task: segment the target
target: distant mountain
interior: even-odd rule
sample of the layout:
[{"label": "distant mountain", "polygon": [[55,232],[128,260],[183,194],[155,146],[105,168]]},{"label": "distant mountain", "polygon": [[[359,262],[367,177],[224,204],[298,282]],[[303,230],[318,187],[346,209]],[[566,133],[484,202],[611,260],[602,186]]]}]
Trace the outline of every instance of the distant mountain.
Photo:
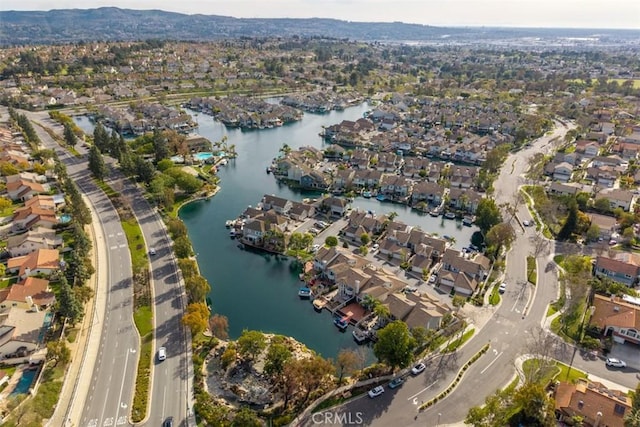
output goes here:
[{"label": "distant mountain", "polygon": [[558,37],[573,38],[589,38],[597,34],[600,40],[604,37],[610,40],[628,40],[633,37],[638,38],[640,32],[628,30],[564,30],[501,28],[450,28],[400,23],[374,23],[354,22],[331,19],[243,19],[212,15],[189,15],[158,10],[134,10],[111,7],[94,9],[73,9],[42,11],[0,11],[0,45],[68,43],[82,41],[109,40],[119,41],[153,39],[205,41],[225,38],[278,36],[285,37],[297,36],[306,37],[316,36],[355,40],[399,42],[406,41],[422,42],[443,40],[465,44],[475,42],[496,40]]}]

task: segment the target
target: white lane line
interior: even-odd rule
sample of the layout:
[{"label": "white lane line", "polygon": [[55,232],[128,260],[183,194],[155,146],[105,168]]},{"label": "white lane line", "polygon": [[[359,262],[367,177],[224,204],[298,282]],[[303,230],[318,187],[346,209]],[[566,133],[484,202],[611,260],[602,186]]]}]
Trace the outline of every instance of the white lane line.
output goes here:
[{"label": "white lane line", "polygon": [[409,397],[407,400],[411,400],[432,387],[436,384],[437,384],[437,381],[435,382],[423,389],[417,393]]},{"label": "white lane line", "polygon": [[481,374],[484,374],[486,370],[488,370],[498,359],[503,353],[504,352],[500,352],[494,359],[495,360],[491,361],[487,367],[481,371]]}]

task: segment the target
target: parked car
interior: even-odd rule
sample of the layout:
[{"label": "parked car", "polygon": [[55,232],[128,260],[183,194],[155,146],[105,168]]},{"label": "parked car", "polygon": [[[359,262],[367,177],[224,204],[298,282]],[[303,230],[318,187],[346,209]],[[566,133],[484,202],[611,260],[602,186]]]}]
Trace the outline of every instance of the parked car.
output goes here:
[{"label": "parked car", "polygon": [[390,389],[393,389],[398,387],[405,382],[405,378],[401,377],[398,377],[394,379],[388,385]]},{"label": "parked car", "polygon": [[498,289],[498,290],[500,294],[504,294],[506,290],[507,286],[506,282],[502,282],[504,283],[501,283]]},{"label": "parked car", "polygon": [[370,398],[374,398],[380,395],[384,392],[384,390],[383,386],[377,386],[369,391],[368,394]]},{"label": "parked car", "polygon": [[319,230],[315,228],[312,228],[308,230],[309,233],[315,236],[315,235],[319,234],[320,231]]},{"label": "parked car", "polygon": [[426,365],[424,363],[420,363],[416,365],[411,369],[411,372],[413,375],[417,375],[421,373],[426,369]]},{"label": "parked car", "polygon": [[605,362],[607,366],[620,368],[624,368],[627,366],[625,362],[619,359],[615,358],[607,358]]},{"label": "parked car", "polygon": [[149,249],[149,254],[153,256],[156,255],[156,249],[152,247],[150,248]]},{"label": "parked car", "polygon": [[523,220],[525,221],[522,221],[523,226],[528,227],[531,225],[531,222],[527,220]]},{"label": "parked car", "polygon": [[434,274],[432,274],[429,279],[429,283],[434,284],[437,282],[437,276]]},{"label": "parked car", "polygon": [[159,347],[157,355],[158,361],[163,361],[165,360],[167,356],[165,347]]},{"label": "parked car", "polygon": [[377,251],[379,249],[379,245],[380,244],[376,243],[372,246],[372,251]]},{"label": "parked car", "polygon": [[314,244],[312,247],[312,252],[316,252],[320,249],[321,245],[319,244]]},{"label": "parked car", "polygon": [[174,420],[172,416],[171,416],[167,418],[166,418],[163,424],[163,427],[173,427],[174,425],[173,419]]}]

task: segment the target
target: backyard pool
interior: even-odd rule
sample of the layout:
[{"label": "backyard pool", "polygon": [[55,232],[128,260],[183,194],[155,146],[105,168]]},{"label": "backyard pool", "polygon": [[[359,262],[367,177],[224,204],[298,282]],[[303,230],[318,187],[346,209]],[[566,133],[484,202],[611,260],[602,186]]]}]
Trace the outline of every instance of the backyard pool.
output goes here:
[{"label": "backyard pool", "polygon": [[211,152],[199,152],[201,153],[197,153],[194,155],[194,159],[198,161],[205,161],[213,157],[213,153]]},{"label": "backyard pool", "polygon": [[72,217],[70,214],[62,214],[60,217],[60,222],[63,224],[69,223],[71,221]]},{"label": "backyard pool", "polygon": [[34,380],[38,373],[38,369],[26,369],[22,372],[22,376],[10,394],[11,397],[15,396],[19,394],[27,394],[30,388],[34,381]]}]

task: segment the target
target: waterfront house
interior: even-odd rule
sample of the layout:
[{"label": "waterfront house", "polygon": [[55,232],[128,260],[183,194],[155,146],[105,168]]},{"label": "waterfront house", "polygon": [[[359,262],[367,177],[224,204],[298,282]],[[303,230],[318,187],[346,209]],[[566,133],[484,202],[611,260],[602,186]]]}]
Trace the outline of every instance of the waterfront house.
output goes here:
[{"label": "waterfront house", "polygon": [[599,191],[596,196],[596,199],[603,198],[609,200],[611,209],[621,208],[625,211],[629,212],[633,205],[635,197],[631,191],[627,190],[615,189],[608,188]]},{"label": "waterfront house", "polygon": [[442,260],[442,264],[438,276],[439,284],[441,289],[448,290],[452,289],[457,293],[468,296],[472,295],[475,291],[480,281],[484,280],[490,266],[490,261],[482,255],[478,255],[472,260],[467,258],[457,250],[453,249],[447,249],[444,254]]},{"label": "waterfront house", "polygon": [[472,213],[474,213],[476,210],[482,197],[482,195],[474,190],[465,189],[457,188],[451,188],[448,193],[449,203],[450,207]]},{"label": "waterfront house", "polygon": [[42,335],[42,331],[47,313],[46,311],[26,309],[10,306],[0,312],[0,360],[13,358],[26,357],[36,351],[40,343]]},{"label": "waterfront house", "polygon": [[410,247],[415,251],[419,244],[424,244],[432,248],[432,256],[435,260],[439,261],[445,252],[445,251],[449,244],[444,239],[436,237],[429,235],[423,231],[414,229],[411,233],[411,236],[409,242]]},{"label": "waterfront house", "polygon": [[380,186],[380,191],[384,194],[389,196],[395,199],[403,198],[409,195],[411,190],[412,185],[410,180],[403,176],[395,175],[383,175],[382,180]]},{"label": "waterfront house", "polygon": [[10,273],[17,273],[20,278],[24,278],[28,276],[39,274],[49,275],[55,271],[60,271],[59,251],[56,249],[37,249],[37,250],[26,255],[10,258],[7,262],[7,271]]},{"label": "waterfront house", "polygon": [[7,240],[7,251],[12,257],[16,257],[26,255],[38,249],[57,249],[61,247],[63,243],[62,238],[52,229],[44,227],[38,227],[18,235],[10,236]]},{"label": "waterfront house", "polygon": [[49,288],[49,280],[32,277],[27,278],[10,286],[5,293],[0,294],[0,309],[4,309],[8,307],[19,307],[25,309],[42,309],[51,306],[55,300],[55,295]]},{"label": "waterfront house", "polygon": [[354,187],[359,188],[375,188],[379,186],[383,175],[380,171],[372,169],[355,169],[352,182]]},{"label": "waterfront house", "polygon": [[590,324],[597,327],[601,330],[603,336],[611,336],[615,342],[622,344],[628,342],[636,345],[640,345],[640,307],[638,298],[631,297],[629,301],[616,296],[607,297],[602,295],[596,294],[592,302],[594,309],[593,314],[590,319]]},{"label": "waterfront house", "polygon": [[609,389],[601,383],[593,382],[580,378],[575,384],[568,382],[560,382],[556,387],[554,395],[556,419],[561,422],[573,423],[578,416],[583,426],[588,427],[625,427],[625,417],[632,409],[631,398],[622,391]]},{"label": "waterfront house", "polygon": [[640,255],[628,252],[618,252],[613,258],[602,256],[597,256],[594,268],[594,272],[596,276],[602,276],[607,277],[612,280],[630,287],[635,285],[640,278]]},{"label": "waterfront house", "polygon": [[314,269],[320,273],[323,277],[327,277],[327,267],[339,254],[338,248],[332,247],[328,247],[323,245],[314,255],[313,264]]},{"label": "waterfront house", "polygon": [[384,228],[384,218],[378,217],[371,215],[366,212],[357,209],[350,212],[347,222],[347,225],[342,229],[342,234],[345,238],[360,242],[360,237],[364,232],[372,236],[381,233]]},{"label": "waterfront house", "polygon": [[370,164],[371,158],[371,152],[361,149],[356,149],[351,153],[350,163],[353,168],[360,169],[368,169]]},{"label": "waterfront house", "polygon": [[343,217],[347,212],[349,205],[348,201],[343,198],[330,196],[325,198],[321,200],[320,210],[324,211],[335,217]]},{"label": "waterfront house", "polygon": [[286,215],[292,206],[292,201],[277,196],[271,195],[264,195],[262,199],[262,209],[266,211],[273,210],[277,213],[281,215]]},{"label": "waterfront house", "polygon": [[195,134],[190,134],[185,138],[185,143],[190,153],[205,152],[211,152],[213,148],[212,142],[203,136]]},{"label": "waterfront house", "polygon": [[411,197],[413,205],[420,202],[425,202],[432,205],[440,205],[445,192],[445,188],[439,184],[432,182],[419,181],[413,185]]},{"label": "waterfront house", "polygon": [[[351,169],[337,169],[334,174],[332,186],[334,190],[346,190],[351,188],[355,174],[355,171]],[[366,172],[366,170],[362,170],[362,172]]]},{"label": "waterfront house", "polygon": [[291,207],[288,212],[288,216],[293,219],[297,221],[302,221],[306,219],[314,216],[315,212],[315,208],[313,205],[299,202],[291,201]]},{"label": "waterfront house", "polygon": [[301,176],[299,182],[301,187],[305,189],[325,190],[329,187],[329,183],[327,179],[319,172],[315,170],[310,169]]}]

